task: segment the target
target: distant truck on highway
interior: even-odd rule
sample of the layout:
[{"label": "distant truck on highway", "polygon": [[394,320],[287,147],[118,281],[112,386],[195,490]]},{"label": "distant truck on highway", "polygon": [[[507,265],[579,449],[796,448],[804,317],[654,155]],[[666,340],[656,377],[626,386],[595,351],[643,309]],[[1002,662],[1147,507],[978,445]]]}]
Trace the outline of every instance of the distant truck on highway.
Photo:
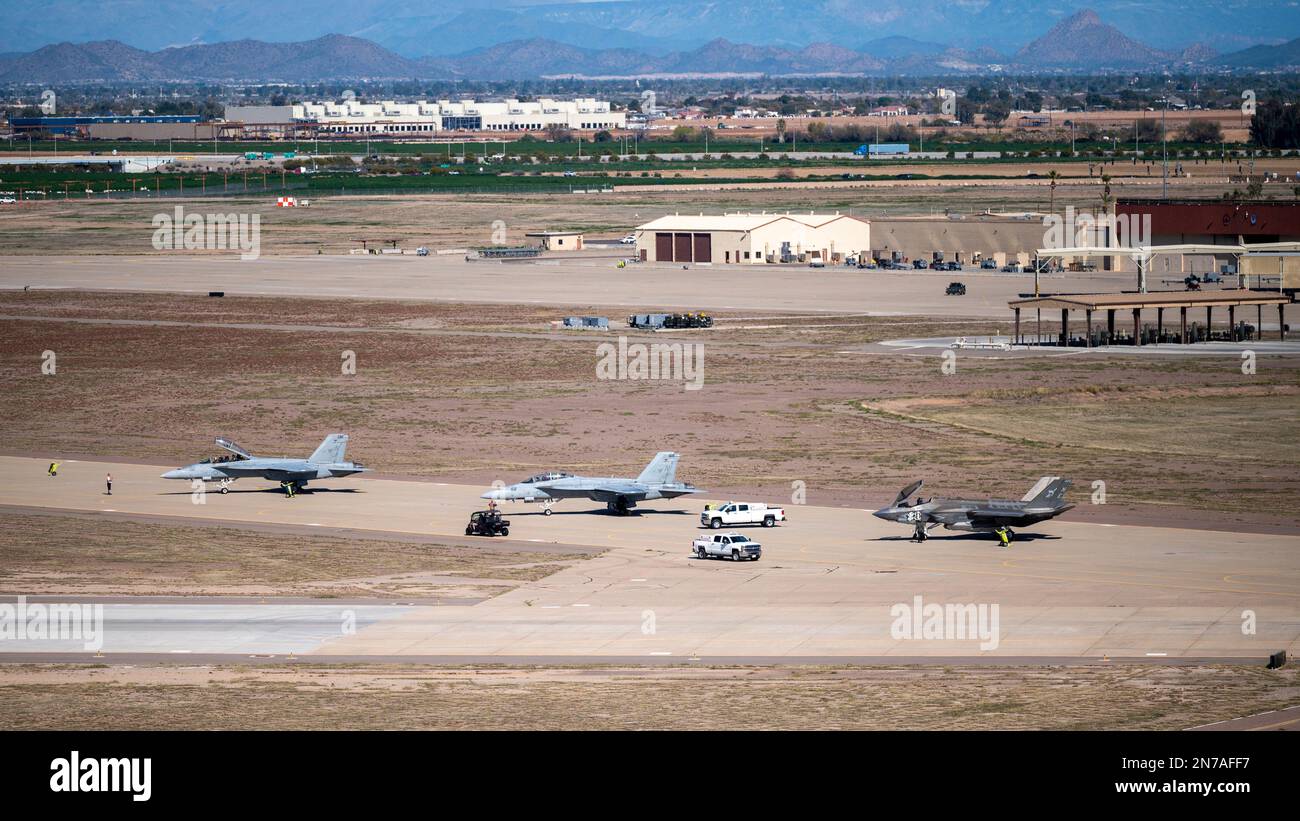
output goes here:
[{"label": "distant truck on highway", "polygon": [[748,560],[758,561],[761,556],[761,544],[739,533],[705,535],[697,538],[692,543],[692,551],[697,558],[702,559],[713,557],[731,558],[733,561]]},{"label": "distant truck on highway", "polygon": [[725,525],[760,524],[766,527],[772,527],[786,519],[783,508],[770,507],[765,504],[729,502],[716,508],[706,508],[701,514],[701,526],[718,529]]}]

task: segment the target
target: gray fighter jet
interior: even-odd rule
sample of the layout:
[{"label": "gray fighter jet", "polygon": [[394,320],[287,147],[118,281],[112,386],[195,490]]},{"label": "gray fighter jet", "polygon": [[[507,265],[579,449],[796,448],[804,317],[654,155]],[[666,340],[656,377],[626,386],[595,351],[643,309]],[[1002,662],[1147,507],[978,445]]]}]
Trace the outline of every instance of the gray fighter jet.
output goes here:
[{"label": "gray fighter jet", "polygon": [[606,503],[608,513],[625,516],[638,502],[655,499],[667,499],[702,492],[692,485],[674,481],[680,454],[660,451],[636,479],[583,477],[561,472],[542,473],[510,486],[494,488],[482,494],[481,498],[497,501],[541,502],[544,515],[550,515],[552,506],[562,498],[585,498]]},{"label": "gray fighter jet", "polygon": [[241,478],[260,478],[278,481],[285,490],[299,490],[306,486],[309,480],[349,476],[369,470],[358,463],[344,461],[349,436],[340,433],[327,436],[311,456],[305,459],[285,457],[256,457],[229,439],[217,438],[215,444],[229,452],[229,456],[211,458],[162,474],[162,478],[219,482],[221,494],[227,493],[231,483]]},{"label": "gray fighter jet", "polygon": [[902,490],[891,505],[872,514],[878,518],[913,525],[913,539],[919,542],[926,539],[928,530],[941,524],[945,529],[978,532],[993,532],[1006,527],[1009,540],[1014,537],[1013,527],[1027,526],[1056,517],[1076,505],[1064,502],[1064,495],[1072,483],[1068,480],[1050,476],[1042,477],[1020,501],[1005,500],[923,499],[918,496],[911,504],[907,499],[922,487],[924,481],[918,480]]}]

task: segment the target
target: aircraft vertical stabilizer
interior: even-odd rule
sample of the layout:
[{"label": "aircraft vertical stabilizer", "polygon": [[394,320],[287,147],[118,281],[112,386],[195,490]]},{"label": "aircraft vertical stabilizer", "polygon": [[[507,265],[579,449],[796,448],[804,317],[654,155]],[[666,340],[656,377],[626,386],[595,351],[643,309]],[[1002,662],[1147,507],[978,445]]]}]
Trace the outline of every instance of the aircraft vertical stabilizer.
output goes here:
[{"label": "aircraft vertical stabilizer", "polygon": [[659,452],[649,464],[637,478],[637,482],[645,484],[670,484],[674,482],[677,465],[680,457],[678,453],[672,452]]},{"label": "aircraft vertical stabilizer", "polygon": [[309,458],[309,462],[315,464],[334,464],[344,462],[348,439],[348,434],[331,434],[325,438],[321,444]]}]

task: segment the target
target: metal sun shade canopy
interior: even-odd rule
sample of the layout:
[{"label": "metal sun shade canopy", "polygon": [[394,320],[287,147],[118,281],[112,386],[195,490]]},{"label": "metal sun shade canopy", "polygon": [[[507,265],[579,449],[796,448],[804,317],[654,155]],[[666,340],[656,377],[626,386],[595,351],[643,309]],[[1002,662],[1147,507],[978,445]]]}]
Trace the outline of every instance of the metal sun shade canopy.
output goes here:
[{"label": "metal sun shade canopy", "polygon": [[1020,322],[1021,308],[1056,309],[1061,310],[1061,330],[1058,336],[1058,343],[1067,347],[1069,339],[1069,315],[1072,310],[1083,310],[1086,317],[1085,347],[1092,347],[1092,315],[1094,311],[1106,310],[1106,344],[1110,345],[1115,337],[1116,310],[1132,310],[1133,346],[1143,345],[1141,312],[1145,308],[1155,308],[1157,317],[1155,341],[1158,345],[1164,326],[1164,310],[1175,308],[1179,310],[1180,331],[1177,338],[1180,344],[1188,344],[1187,311],[1191,308],[1204,308],[1207,333],[1212,324],[1214,307],[1228,307],[1230,341],[1238,342],[1237,308],[1256,306],[1261,327],[1256,331],[1262,334],[1263,306],[1276,304],[1278,311],[1279,339],[1286,340],[1284,307],[1292,301],[1288,294],[1238,290],[1224,290],[1215,292],[1176,292],[1097,294],[1066,294],[1023,298],[1008,302],[1015,312],[1015,341],[1022,345]]},{"label": "metal sun shade canopy", "polygon": [[[1300,242],[1287,241],[1283,242],[1242,244],[1186,244],[1127,246],[1120,245],[1082,246],[1063,248],[1040,248],[1035,251],[1035,258],[1040,261],[1057,257],[1129,257],[1138,263],[1138,291],[1147,292],[1146,275],[1151,259],[1161,255],[1170,254],[1232,255],[1238,258],[1245,257],[1290,257],[1300,253]],[[1036,275],[1035,294],[1038,291]]]}]

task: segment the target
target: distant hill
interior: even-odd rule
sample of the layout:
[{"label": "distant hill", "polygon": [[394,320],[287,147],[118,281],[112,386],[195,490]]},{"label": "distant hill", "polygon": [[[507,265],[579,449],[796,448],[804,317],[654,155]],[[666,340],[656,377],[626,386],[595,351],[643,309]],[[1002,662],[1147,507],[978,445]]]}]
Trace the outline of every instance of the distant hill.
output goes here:
[{"label": "distant hill", "polygon": [[428,76],[419,64],[398,56],[366,40],[338,35],[332,35],[299,43],[268,43],[252,40],[172,48],[150,53],[114,41],[102,41],[78,44],[64,43],[45,47],[0,63],[0,82],[56,82],[174,80],[188,79],[207,80],[309,81],[360,78],[400,78]]},{"label": "distant hill", "polygon": [[1093,10],[1083,10],[1059,22],[1046,33],[1023,47],[1015,56],[1015,63],[1032,67],[1054,67],[1081,70],[1098,70],[1105,68],[1152,67],[1170,63],[1177,59],[1176,55],[1152,48],[1125,35],[1115,27],[1103,22]]},{"label": "distant hill", "polygon": [[166,49],[155,54],[158,63],[169,77],[198,77],[214,79],[242,79],[255,78],[300,81],[339,78],[385,78],[418,77],[424,74],[419,64],[395,54],[367,40],[339,35],[328,35],[314,40],[296,43],[269,43],[248,39],[212,45],[197,45]]},{"label": "distant hill", "polygon": [[315,82],[328,80],[457,79],[507,82],[547,77],[620,77],[666,75],[966,75],[1000,71],[1067,71],[1086,73],[1114,70],[1211,67],[1270,68],[1300,65],[1300,39],[1276,46],[1257,46],[1219,57],[1209,45],[1195,44],[1175,52],[1159,50],[1129,37],[1088,9],[1066,18],[1010,57],[991,47],[962,48],[899,36],[877,38],[852,48],[827,40],[799,47],[747,44],[720,37],[690,49],[656,53],[627,47],[581,47],[541,36],[413,59],[399,55],[365,38],[333,34],[302,42],[274,43],[250,39],[210,44],[187,45],[147,52],[114,40],[49,45],[25,54],[0,54],[0,83],[61,83],[108,81],[198,81]]},{"label": "distant hill", "polygon": [[1223,56],[1216,61],[1219,65],[1235,68],[1275,69],[1300,66],[1300,37],[1288,42],[1273,46],[1265,45],[1255,46]]},{"label": "distant hill", "polygon": [[154,60],[154,55],[113,40],[77,44],[63,43],[46,46],[28,54],[21,55],[0,63],[0,81],[55,83],[59,82],[143,80],[160,79],[164,73]]},{"label": "distant hill", "polygon": [[1110,24],[1155,49],[1176,53],[1195,42],[1211,42],[1222,52],[1300,37],[1300,16],[1293,0],[1221,0],[1199,3],[1182,0],[780,0],[441,0],[333,0],[313,5],[294,0],[156,0],[105,3],[101,0],[8,0],[0,4],[0,50],[30,49],[66,42],[116,40],[150,52],[174,46],[222,43],[249,37],[270,41],[311,40],[333,33],[363,38],[407,59],[457,55],[510,42],[545,39],[584,49],[622,49],[656,55],[691,51],[717,39],[797,50],[824,41],[885,60],[913,56],[918,52],[882,53],[861,46],[874,40],[898,37],[929,44],[944,44],[974,52],[986,48],[1009,55],[1085,5]]},{"label": "distant hill", "polygon": [[440,75],[492,81],[508,81],[560,75],[602,76],[611,74],[642,73],[652,71],[657,64],[654,58],[639,52],[621,49],[584,49],[541,38],[501,44],[448,58],[430,58],[420,61],[431,73],[444,72]]}]

